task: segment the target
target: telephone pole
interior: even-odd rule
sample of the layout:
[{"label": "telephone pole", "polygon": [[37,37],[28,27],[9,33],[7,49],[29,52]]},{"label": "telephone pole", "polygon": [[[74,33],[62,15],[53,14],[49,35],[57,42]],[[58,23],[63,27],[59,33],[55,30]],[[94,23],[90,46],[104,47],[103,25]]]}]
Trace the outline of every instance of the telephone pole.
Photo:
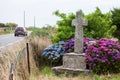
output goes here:
[{"label": "telephone pole", "polygon": [[34,17],[34,29],[35,27],[35,15]]},{"label": "telephone pole", "polygon": [[24,12],[24,29],[25,27],[25,10]]}]

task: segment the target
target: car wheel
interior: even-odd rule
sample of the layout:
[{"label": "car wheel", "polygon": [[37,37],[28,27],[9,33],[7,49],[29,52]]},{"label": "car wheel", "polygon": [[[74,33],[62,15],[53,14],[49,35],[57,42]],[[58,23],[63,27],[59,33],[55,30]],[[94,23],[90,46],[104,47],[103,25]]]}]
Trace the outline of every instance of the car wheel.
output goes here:
[{"label": "car wheel", "polygon": [[13,35],[16,36],[16,34]]}]

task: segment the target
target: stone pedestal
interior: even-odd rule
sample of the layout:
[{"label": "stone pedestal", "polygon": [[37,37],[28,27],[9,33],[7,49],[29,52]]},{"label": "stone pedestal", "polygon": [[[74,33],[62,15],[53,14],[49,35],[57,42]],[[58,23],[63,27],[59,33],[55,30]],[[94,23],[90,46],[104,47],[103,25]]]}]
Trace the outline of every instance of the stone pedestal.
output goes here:
[{"label": "stone pedestal", "polygon": [[53,66],[52,71],[56,74],[76,74],[81,73],[86,74],[90,74],[93,72],[87,69],[86,68],[86,63],[84,62],[85,58],[85,54],[70,53],[68,53],[64,55],[63,58],[63,65],[62,66],[54,67]]},{"label": "stone pedestal", "polygon": [[86,69],[86,63],[84,62],[85,58],[85,54],[80,54],[72,53],[68,53],[64,55],[63,58],[63,67],[65,68],[78,69]]}]

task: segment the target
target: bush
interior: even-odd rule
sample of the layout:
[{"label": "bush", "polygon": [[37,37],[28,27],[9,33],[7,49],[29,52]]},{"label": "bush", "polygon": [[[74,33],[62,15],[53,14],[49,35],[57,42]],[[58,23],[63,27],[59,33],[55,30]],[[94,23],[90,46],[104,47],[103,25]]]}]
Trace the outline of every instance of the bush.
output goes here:
[{"label": "bush", "polygon": [[[65,51],[65,53],[73,52],[74,50],[74,43],[75,39],[73,38],[70,39],[65,42],[65,43],[63,47]],[[85,52],[85,50],[90,43],[91,45],[91,41],[93,41],[93,39],[91,38],[84,38],[83,42],[84,41],[83,45],[84,43],[84,51],[82,52]]]},{"label": "bush", "polygon": [[86,55],[86,59],[85,61],[93,71],[93,72],[98,73],[104,73],[111,72],[115,72],[115,73],[120,71],[120,46],[118,42],[117,41],[113,41],[109,39],[105,38],[101,38],[100,40],[96,41],[97,42],[87,47],[87,49],[85,51]]},{"label": "bush", "polygon": [[57,25],[57,29],[56,27],[57,31],[55,36],[54,34],[54,38],[53,36],[52,41],[54,43],[58,43],[60,41],[67,40],[73,37],[74,36],[75,28],[76,27],[71,26],[71,23],[72,21],[75,17],[76,16],[72,13],[67,14],[63,13],[60,13],[58,10],[53,13],[60,18],[56,23]]},{"label": "bush", "polygon": [[56,43],[60,41],[67,40],[74,36],[74,27],[64,26],[59,27],[57,28],[57,32],[55,36],[52,38],[52,42]]},{"label": "bush", "polygon": [[[107,73],[109,72],[116,73],[120,71],[120,44],[116,41],[111,40],[107,38],[102,38],[98,40],[96,40],[89,38],[84,38],[84,48],[83,46],[84,50],[85,51],[82,51],[86,53],[86,57],[85,61],[86,63],[93,72],[98,73]],[[74,40],[75,42],[74,38],[71,39],[66,41],[64,45],[63,44],[63,48],[61,47],[60,47],[53,45],[45,49],[43,53],[43,57],[44,55],[48,60],[49,61],[55,62],[57,64],[63,61],[61,60],[63,59],[61,59],[64,53],[66,53],[73,52],[74,50]]]},{"label": "bush", "polygon": [[36,36],[36,35],[41,37],[48,36],[49,36],[49,32],[47,30],[40,28],[36,28],[32,30],[32,35]]},{"label": "bush", "polygon": [[[62,63],[62,57],[64,53],[64,49],[61,46],[60,47],[56,45],[52,45],[44,49],[43,53],[42,53],[42,56],[46,58],[46,61],[49,61],[50,63],[52,63],[50,64],[52,67],[53,65],[58,65]],[[52,65],[51,64],[52,64]]]},{"label": "bush", "polygon": [[[74,50],[74,38],[69,39],[71,40],[67,40],[63,46],[62,48],[62,46],[52,45],[44,49],[43,53],[42,54],[42,55],[49,64],[48,65],[52,66],[57,65],[61,65],[62,63],[62,58],[63,54],[71,52],[75,51]],[[87,47],[87,45],[91,44],[91,42],[89,41],[94,40],[89,38],[84,38],[84,52]]]},{"label": "bush", "polygon": [[84,27],[84,36],[86,37],[90,37],[95,39],[99,39],[104,37],[111,38],[113,33],[115,32],[116,28],[115,26],[111,26],[111,22],[112,24],[111,20],[111,16],[110,12],[106,13],[102,13],[100,9],[97,7],[95,11],[87,15],[84,16],[87,18],[88,22],[88,26],[86,27]]},{"label": "bush", "polygon": [[[84,27],[84,37],[94,38],[95,39],[99,39],[103,37],[111,38],[114,36],[112,36],[116,29],[116,26],[112,26],[111,18],[111,14],[110,12],[106,13],[102,13],[100,9],[97,7],[95,11],[87,15],[84,15],[83,11],[82,14],[83,12],[83,17],[85,17],[88,21],[88,26]],[[76,15],[75,17],[75,14],[71,13],[70,14],[60,13],[59,11],[55,11],[54,14],[60,18],[56,23],[57,24],[57,28],[56,28],[57,30],[56,35],[52,38],[52,42],[55,43],[56,43],[62,40],[67,40],[73,37],[75,32],[75,26],[74,28],[71,24],[73,19],[75,19]]]},{"label": "bush", "polygon": [[112,22],[112,25],[115,25],[117,28],[114,33],[113,32],[114,37],[118,38],[120,41],[120,35],[119,37],[120,31],[120,17],[119,19],[120,15],[119,12],[120,14],[120,8],[114,8],[111,12],[112,15],[111,16],[112,20],[111,18]]},{"label": "bush", "polygon": [[[107,38],[101,38],[100,40],[96,40],[89,38],[84,38],[84,46],[83,48],[85,49],[83,49],[86,54],[86,59],[85,61],[86,63],[89,67],[90,68],[94,71],[92,72],[99,73],[114,72],[119,72],[120,70],[120,46],[118,42],[116,41],[111,40]],[[74,38],[71,39],[66,41],[63,47],[65,52],[66,53],[73,52],[74,50],[74,40],[75,42]]]}]

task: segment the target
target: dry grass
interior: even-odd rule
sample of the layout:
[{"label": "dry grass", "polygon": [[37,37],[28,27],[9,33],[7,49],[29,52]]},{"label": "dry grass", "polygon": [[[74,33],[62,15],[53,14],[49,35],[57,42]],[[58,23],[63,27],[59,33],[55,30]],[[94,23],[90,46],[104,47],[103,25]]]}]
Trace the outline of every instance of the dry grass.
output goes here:
[{"label": "dry grass", "polygon": [[43,66],[44,64],[45,66],[45,62],[42,56],[41,56],[43,52],[43,50],[47,47],[52,44],[51,40],[47,37],[41,37],[33,36],[30,40],[31,45],[33,49],[33,52],[34,58],[36,62],[36,64],[39,68]]},{"label": "dry grass", "polygon": [[40,53],[42,53],[44,49],[45,48],[53,43],[51,41],[48,37],[43,37],[33,36],[30,40],[32,47]]},{"label": "dry grass", "polygon": [[[21,61],[17,67],[16,74],[17,77],[16,80],[30,80],[29,77],[28,69],[27,60],[27,55],[24,59],[23,57],[22,63]],[[33,54],[31,53],[33,53],[30,45],[29,46],[29,52],[30,50],[29,54],[30,58],[29,56],[30,60],[29,58],[30,62],[30,73],[33,74],[37,74],[37,72],[39,72],[38,68],[36,67],[35,62],[33,58]]]},{"label": "dry grass", "polygon": [[10,71],[9,73],[10,69],[11,63],[15,63],[13,62],[15,61],[19,51],[24,47],[22,46],[26,46],[22,43],[24,42],[19,42],[21,43],[15,43],[14,45],[10,45],[5,48],[1,48],[0,51],[0,80],[8,80],[9,76],[9,75]]},{"label": "dry grass", "polygon": [[[16,61],[19,53],[22,49],[23,50],[24,47],[26,47],[26,41],[20,41],[22,42],[18,42],[13,45],[10,45],[4,48],[0,49],[0,80],[7,80],[9,79],[10,71],[11,63],[14,63],[14,65]],[[15,66],[14,76],[14,80],[29,80],[28,66],[27,63],[27,57],[26,55],[22,58],[21,58],[19,62],[18,61],[16,68]],[[33,53],[30,45],[29,44],[30,59],[30,63],[31,73],[33,74],[37,74],[35,73],[39,72],[38,68],[36,67],[35,62],[33,58],[33,54],[31,53]],[[26,50],[23,52],[27,52]]]},{"label": "dry grass", "polygon": [[[10,45],[5,48],[0,49],[0,80],[7,80],[9,79],[10,69],[11,63],[15,63],[17,57],[19,52],[26,46],[25,43],[25,41],[21,42],[19,42],[14,44],[14,46],[12,45]],[[14,73],[14,80],[29,80],[29,76],[27,67],[26,58],[24,58],[17,66]],[[33,40],[32,41],[31,43],[34,48],[33,49],[38,51],[36,52],[42,52],[43,49],[47,46],[51,44],[51,43],[48,38],[42,38],[35,37],[31,39]],[[30,48],[30,63],[31,73],[35,75],[38,74],[39,71],[37,67],[36,68],[36,64],[33,58],[34,54],[31,53],[33,53],[31,47]],[[42,62],[44,62],[43,60]]]}]

